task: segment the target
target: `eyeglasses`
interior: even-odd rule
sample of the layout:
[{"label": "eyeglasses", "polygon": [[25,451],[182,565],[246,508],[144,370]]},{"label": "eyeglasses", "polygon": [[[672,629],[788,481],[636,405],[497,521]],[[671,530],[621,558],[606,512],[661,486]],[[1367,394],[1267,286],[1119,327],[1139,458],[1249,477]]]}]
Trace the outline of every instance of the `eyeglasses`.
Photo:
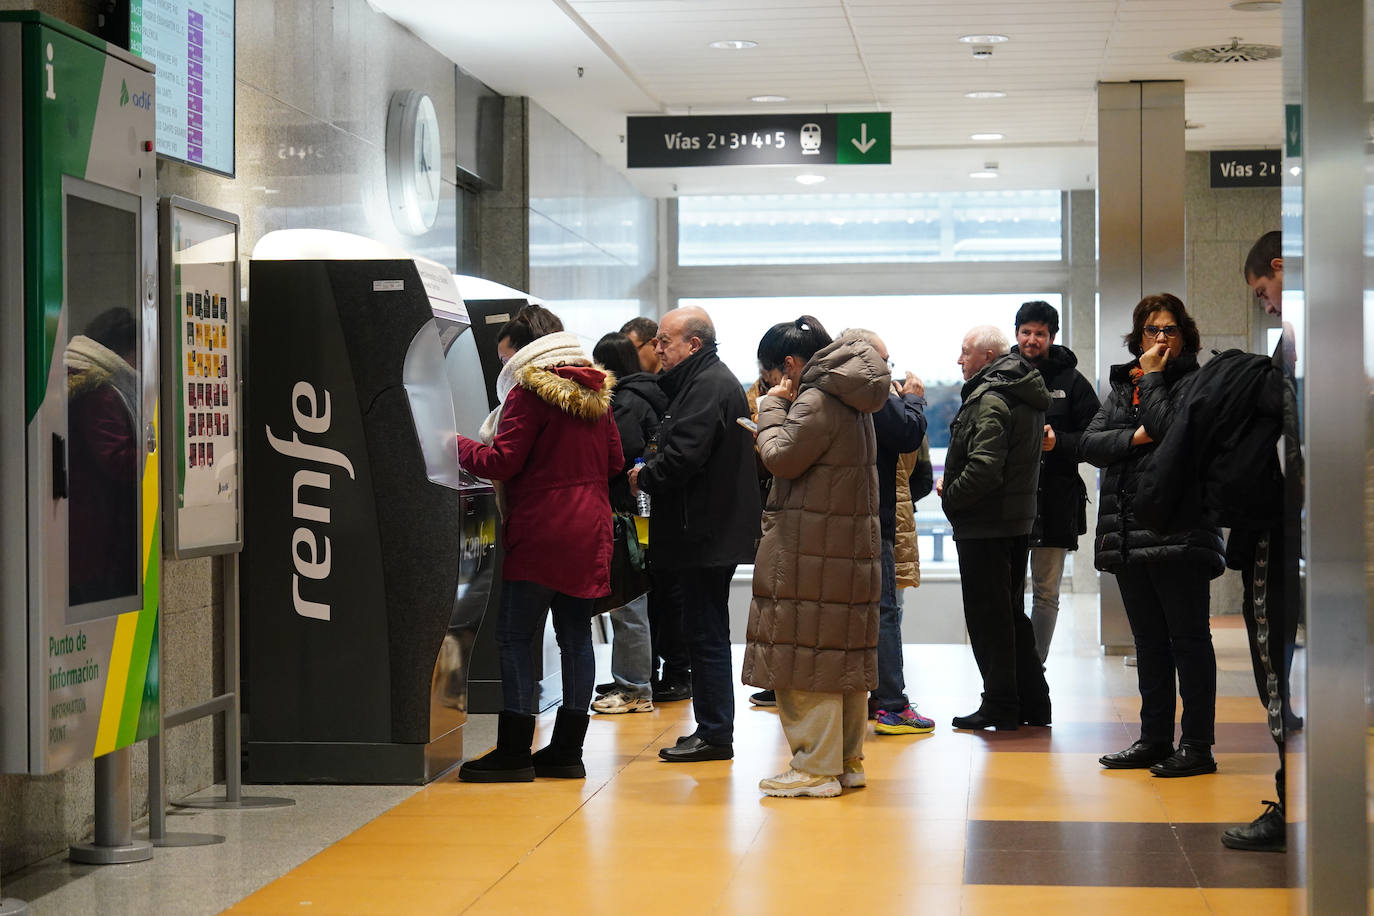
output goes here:
[{"label": "eyeglasses", "polygon": [[1162,338],[1171,339],[1178,337],[1180,333],[1180,328],[1176,325],[1170,325],[1161,327],[1150,325],[1146,325],[1143,329],[1144,336],[1154,339]]}]

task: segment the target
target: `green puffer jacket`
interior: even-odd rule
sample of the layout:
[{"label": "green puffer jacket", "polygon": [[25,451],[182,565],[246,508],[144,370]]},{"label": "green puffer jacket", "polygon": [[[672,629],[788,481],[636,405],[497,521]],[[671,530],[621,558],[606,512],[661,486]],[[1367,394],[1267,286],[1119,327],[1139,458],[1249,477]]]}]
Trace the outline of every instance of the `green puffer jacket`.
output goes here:
[{"label": "green puffer jacket", "polygon": [[1017,354],[1008,354],[988,364],[962,387],[963,402],[951,425],[951,439],[946,458],[942,502],[953,528],[955,540],[1030,535],[1035,518],[1044,421],[1050,398],[1040,373]]}]

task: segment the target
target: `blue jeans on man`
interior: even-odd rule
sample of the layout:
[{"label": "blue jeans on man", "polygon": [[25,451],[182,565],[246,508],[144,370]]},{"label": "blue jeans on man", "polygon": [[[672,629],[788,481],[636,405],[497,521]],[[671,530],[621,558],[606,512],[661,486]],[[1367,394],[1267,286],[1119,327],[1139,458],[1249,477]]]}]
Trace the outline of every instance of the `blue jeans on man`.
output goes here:
[{"label": "blue jeans on man", "polygon": [[905,709],[909,702],[905,692],[902,632],[902,611],[896,581],[894,542],[885,538],[881,541],[881,591],[879,611],[878,668],[878,687],[871,697],[871,708],[895,712]]}]

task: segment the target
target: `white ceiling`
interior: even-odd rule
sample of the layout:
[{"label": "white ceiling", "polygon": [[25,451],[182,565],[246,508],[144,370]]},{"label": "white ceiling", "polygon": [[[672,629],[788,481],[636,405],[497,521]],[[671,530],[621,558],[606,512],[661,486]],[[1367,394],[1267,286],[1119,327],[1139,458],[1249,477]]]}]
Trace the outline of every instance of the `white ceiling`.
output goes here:
[{"label": "white ceiling", "polygon": [[[529,96],[621,169],[626,115],[883,110],[892,112],[893,162],[891,166],[858,166],[626,170],[631,181],[651,197],[678,194],[1092,187],[1096,171],[1096,82],[1175,78],[1185,82],[1188,149],[1278,147],[1282,141],[1281,61],[1238,64],[1182,64],[1168,58],[1173,51],[1240,38],[1246,43],[1281,44],[1281,12],[1239,12],[1223,0],[542,0],[369,0],[455,62],[503,94]],[[1011,38],[982,61],[958,37],[995,32]],[[759,47],[741,51],[712,50],[707,44],[718,39],[753,39]],[[967,172],[996,161],[1001,177],[994,182],[969,180]],[[803,170],[827,175],[827,182],[804,189],[792,179]],[[969,100],[963,93],[979,89],[1004,89],[1004,100]],[[747,99],[762,94],[788,96],[788,103],[759,105]],[[988,131],[1005,133],[1004,141],[976,143],[968,135]]]}]

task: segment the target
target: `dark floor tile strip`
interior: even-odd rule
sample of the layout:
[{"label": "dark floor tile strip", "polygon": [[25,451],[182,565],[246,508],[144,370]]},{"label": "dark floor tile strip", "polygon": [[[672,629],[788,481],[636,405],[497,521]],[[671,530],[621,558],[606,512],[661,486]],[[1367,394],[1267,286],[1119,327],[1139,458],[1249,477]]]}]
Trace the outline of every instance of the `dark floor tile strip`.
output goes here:
[{"label": "dark floor tile strip", "polygon": [[965,884],[1021,884],[1118,887],[1282,888],[1295,886],[1296,873],[1287,856],[1229,850],[1220,845],[1220,837],[1227,824],[1197,823],[1181,824],[1151,823],[970,820],[966,832]]}]

